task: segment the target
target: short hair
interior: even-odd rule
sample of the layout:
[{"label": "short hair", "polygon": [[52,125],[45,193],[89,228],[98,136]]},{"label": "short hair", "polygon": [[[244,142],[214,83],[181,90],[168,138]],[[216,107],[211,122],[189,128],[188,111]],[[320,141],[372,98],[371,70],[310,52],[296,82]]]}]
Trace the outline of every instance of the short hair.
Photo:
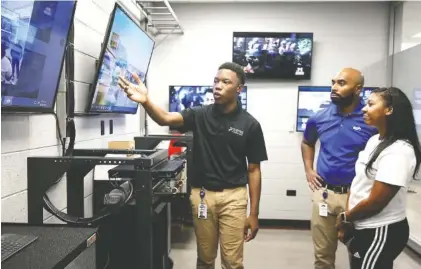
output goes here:
[{"label": "short hair", "polygon": [[213,89],[212,88],[208,88],[205,90],[205,94],[208,93],[212,93],[213,95]]},{"label": "short hair", "polygon": [[242,66],[233,62],[226,62],[221,65],[220,66],[218,70],[225,69],[231,70],[232,71],[236,73],[237,77],[242,85],[244,85],[246,80],[246,76]]}]

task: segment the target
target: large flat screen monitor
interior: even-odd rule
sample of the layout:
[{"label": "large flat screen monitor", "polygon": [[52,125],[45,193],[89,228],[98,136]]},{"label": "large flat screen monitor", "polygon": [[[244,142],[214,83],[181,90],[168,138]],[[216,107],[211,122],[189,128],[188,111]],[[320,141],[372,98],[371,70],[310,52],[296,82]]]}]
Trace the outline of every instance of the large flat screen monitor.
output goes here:
[{"label": "large flat screen monitor", "polygon": [[88,102],[87,112],[92,113],[109,113],[136,114],[138,106],[136,102],[131,101],[124,92],[118,85],[118,76],[121,75],[130,81],[135,82],[132,73],[136,73],[144,82],[146,77],[155,42],[117,3],[111,15],[99,62],[96,76],[90,94]]},{"label": "large flat screen monitor", "polygon": [[[169,86],[169,112],[179,112],[183,110],[191,107],[208,105],[214,103],[213,90],[213,86]],[[246,110],[247,108],[247,86],[244,86],[241,92],[238,96],[238,98],[242,105],[242,108]]]},{"label": "large flat screen monitor", "polygon": [[[331,86],[299,86],[298,91],[297,119],[296,122],[296,132],[302,132],[305,130],[308,119],[319,111],[325,108],[330,105],[331,101],[330,96],[331,90]],[[360,96],[366,103],[367,99],[374,87],[365,87],[361,92]]]},{"label": "large flat screen monitor", "polygon": [[1,105],[2,111],[24,112],[53,112],[61,74],[70,29],[72,25],[76,1],[15,1],[1,1]]},{"label": "large flat screen monitor", "polygon": [[273,79],[284,79],[307,80],[311,78],[313,39],[313,33],[275,33],[253,32],[234,32],[233,37],[233,62],[240,64],[244,69],[248,78]]}]

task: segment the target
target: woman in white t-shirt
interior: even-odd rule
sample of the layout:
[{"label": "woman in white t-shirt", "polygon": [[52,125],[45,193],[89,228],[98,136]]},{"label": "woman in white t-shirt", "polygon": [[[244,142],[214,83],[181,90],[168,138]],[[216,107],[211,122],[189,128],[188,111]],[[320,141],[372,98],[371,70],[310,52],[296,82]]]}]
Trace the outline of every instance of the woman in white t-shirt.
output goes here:
[{"label": "woman in white t-shirt", "polygon": [[[373,91],[369,97],[367,105],[363,109],[365,122],[377,128],[379,132],[368,141],[364,150],[360,152],[355,168],[356,175],[352,183],[348,198],[348,208],[338,216],[339,238],[348,242],[349,250],[352,256],[351,263],[351,269],[393,269],[393,262],[406,246],[409,236],[409,228],[406,216],[406,202],[408,185],[418,171],[421,159],[421,149],[417,134],[411,103],[405,94],[397,88],[381,88]],[[347,232],[352,230],[352,236]],[[349,243],[348,238],[354,238]]]}]

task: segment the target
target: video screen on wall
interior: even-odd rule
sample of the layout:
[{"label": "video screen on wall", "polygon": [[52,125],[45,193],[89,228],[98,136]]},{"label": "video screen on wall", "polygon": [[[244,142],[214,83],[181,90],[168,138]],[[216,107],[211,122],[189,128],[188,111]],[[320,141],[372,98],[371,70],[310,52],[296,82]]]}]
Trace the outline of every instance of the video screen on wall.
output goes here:
[{"label": "video screen on wall", "polygon": [[[192,107],[209,105],[214,103],[213,88],[212,86],[169,86],[169,112],[180,112],[185,109]],[[247,110],[247,86],[244,86],[238,97],[243,109]]]},{"label": "video screen on wall", "polygon": [[313,33],[269,33],[259,32],[255,33],[251,32],[234,32],[233,37],[233,62],[241,65],[246,73],[248,78],[275,79],[311,79],[313,39]]},{"label": "video screen on wall", "polygon": [[1,1],[1,101],[2,111],[41,112],[53,112],[64,58],[70,29],[72,25],[76,1],[12,1]]},{"label": "video screen on wall", "polygon": [[[331,103],[330,95],[331,91],[331,86],[299,86],[298,93],[297,119],[296,124],[296,132],[302,132],[305,130],[308,119],[319,111],[329,106]],[[375,88],[371,87],[364,87],[360,95],[360,96],[365,104],[370,93]]]},{"label": "video screen on wall", "polygon": [[91,92],[91,97],[87,111],[95,113],[111,113],[134,114],[137,112],[138,104],[130,100],[122,89],[118,85],[118,77],[121,75],[131,82],[135,83],[132,73],[137,74],[144,83],[146,77],[155,42],[134,20],[130,18],[126,12],[117,4],[116,4],[110,21],[104,43],[105,45],[100,58],[99,67],[93,89]]}]

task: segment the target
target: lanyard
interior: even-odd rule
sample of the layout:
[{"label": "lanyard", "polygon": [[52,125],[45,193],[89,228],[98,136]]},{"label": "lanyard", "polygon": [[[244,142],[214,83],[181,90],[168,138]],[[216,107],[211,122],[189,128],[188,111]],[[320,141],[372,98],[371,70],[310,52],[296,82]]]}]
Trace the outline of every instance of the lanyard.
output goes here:
[{"label": "lanyard", "polygon": [[205,189],[202,187],[200,191],[200,197],[202,201],[203,201],[203,200],[205,196]]},{"label": "lanyard", "polygon": [[328,193],[327,189],[325,189],[322,194],[323,199],[326,200],[328,197]]}]

